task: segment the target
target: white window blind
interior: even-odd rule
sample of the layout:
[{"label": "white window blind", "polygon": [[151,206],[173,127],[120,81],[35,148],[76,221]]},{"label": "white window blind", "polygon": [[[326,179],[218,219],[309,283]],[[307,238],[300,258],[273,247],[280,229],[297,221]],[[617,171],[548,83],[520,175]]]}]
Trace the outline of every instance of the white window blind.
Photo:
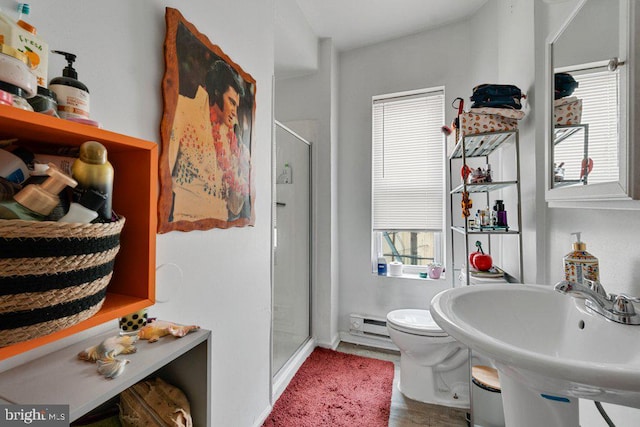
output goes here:
[{"label": "white window blind", "polygon": [[374,99],[373,104],[372,206],[373,214],[373,227],[374,231],[409,230],[423,230],[438,231],[442,230],[443,216],[444,138],[440,128],[444,122],[444,94],[442,89],[404,96],[392,96]]},{"label": "white window blind", "polygon": [[[618,126],[620,122],[618,104],[619,73],[606,71],[583,73],[571,73],[579,85],[572,95],[582,100],[583,109],[581,123],[588,123],[588,155],[593,161],[593,169],[588,176],[588,182],[593,183],[617,181],[619,172],[618,159],[618,147],[619,133]],[[580,159],[584,149],[583,133],[579,132],[555,147],[554,156],[560,161],[568,159],[564,166],[567,176],[580,176],[581,161],[572,161],[572,159]]]}]

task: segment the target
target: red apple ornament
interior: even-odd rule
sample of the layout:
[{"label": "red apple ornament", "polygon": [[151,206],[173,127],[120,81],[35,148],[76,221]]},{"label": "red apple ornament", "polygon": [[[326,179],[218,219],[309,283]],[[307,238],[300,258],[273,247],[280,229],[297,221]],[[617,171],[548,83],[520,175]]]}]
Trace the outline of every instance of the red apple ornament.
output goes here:
[{"label": "red apple ornament", "polygon": [[476,251],[469,254],[469,262],[470,266],[477,269],[477,268],[475,264],[475,259],[477,255],[481,255],[481,253],[482,252]]},{"label": "red apple ornament", "polygon": [[477,240],[476,245],[478,249],[473,260],[469,260],[473,267],[480,271],[486,271],[490,270],[493,264],[492,262],[492,258],[489,254],[485,254],[481,246],[481,242]]}]

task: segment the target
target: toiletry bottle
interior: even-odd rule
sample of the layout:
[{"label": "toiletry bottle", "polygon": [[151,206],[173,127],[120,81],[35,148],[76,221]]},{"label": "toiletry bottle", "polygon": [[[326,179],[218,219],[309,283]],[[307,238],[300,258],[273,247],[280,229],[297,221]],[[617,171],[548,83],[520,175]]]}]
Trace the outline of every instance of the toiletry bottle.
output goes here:
[{"label": "toiletry bottle", "polygon": [[598,259],[586,251],[586,244],[580,241],[580,237],[581,233],[578,232],[570,234],[576,235],[576,242],[573,243],[573,251],[564,256],[564,262],[565,280],[583,284],[583,279],[587,279],[597,281],[599,280],[599,268]]},{"label": "toiletry bottle", "polygon": [[[46,216],[45,221],[57,221],[67,213],[73,196],[73,191],[71,187],[67,187],[58,194],[59,201],[55,208]],[[39,185],[45,182],[49,178],[48,171],[50,163],[47,164],[34,162],[32,168],[30,171],[30,177],[22,184],[25,186],[32,184],[37,184]],[[71,175],[60,168],[57,169],[59,170],[67,175]]]},{"label": "toiletry bottle", "polygon": [[79,201],[71,203],[68,213],[58,220],[59,222],[76,223],[90,223],[98,217],[98,211],[104,204],[106,200],[106,196],[98,191],[92,190],[87,190],[82,195]]},{"label": "toiletry bottle", "polygon": [[49,178],[41,184],[31,184],[27,186],[15,195],[11,201],[0,202],[0,219],[16,219],[41,221],[58,205],[59,199],[58,195],[66,186],[74,187],[78,184],[71,178],[60,171],[51,164],[48,171]]},{"label": "toiletry bottle", "polygon": [[105,204],[98,211],[100,218],[105,221],[111,221],[112,215],[112,195],[114,174],[114,170],[111,164],[107,159],[107,150],[102,144],[96,141],[86,141],[80,147],[79,158],[75,160],[72,166],[72,176],[78,183],[78,189],[86,191],[92,189],[104,194],[106,198]]},{"label": "toiletry bottle", "polygon": [[481,226],[486,227],[491,225],[491,218],[490,211],[488,207],[486,207],[486,209],[480,211],[480,216]]},{"label": "toiletry bottle", "polygon": [[504,203],[503,200],[495,200],[493,210],[496,214],[496,221],[497,219],[496,225],[502,227],[506,227],[507,225],[507,213],[504,207]]},{"label": "toiletry bottle", "polygon": [[30,11],[29,5],[24,3],[19,3],[18,8],[19,15],[17,22],[5,13],[0,10],[0,43],[8,45],[27,55],[30,61],[33,74],[36,75],[37,85],[42,86],[46,86],[48,79],[48,44],[41,38],[37,34],[36,28],[26,22],[22,18],[23,15],[28,15]]},{"label": "toiletry bottle", "polygon": [[386,258],[384,257],[380,257],[379,256],[377,265],[378,271],[378,275],[382,276],[386,276],[387,274],[387,265]]},{"label": "toiletry bottle", "polygon": [[89,91],[86,85],[77,80],[78,75],[76,71],[73,67],[73,63],[76,59],[76,55],[61,51],[55,50],[51,52],[63,55],[69,64],[62,71],[63,76],[52,79],[49,84],[49,89],[56,93],[58,104],[58,113],[60,117],[64,119],[73,118],[83,118],[88,119],[90,114],[90,102]]},{"label": "toiletry bottle", "polygon": [[0,175],[10,181],[19,184],[21,184],[26,181],[30,174],[28,166],[33,160],[34,156],[30,151],[21,147],[14,147],[14,150],[0,149]]}]

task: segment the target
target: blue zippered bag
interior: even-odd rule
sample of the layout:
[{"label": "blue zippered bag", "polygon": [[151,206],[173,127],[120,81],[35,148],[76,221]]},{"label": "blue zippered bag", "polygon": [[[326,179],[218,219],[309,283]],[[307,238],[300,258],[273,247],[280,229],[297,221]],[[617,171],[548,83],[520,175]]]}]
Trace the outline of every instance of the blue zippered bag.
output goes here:
[{"label": "blue zippered bag", "polygon": [[472,96],[469,98],[473,101],[472,108],[488,107],[497,108],[503,108],[520,109],[522,108],[520,100],[522,97],[522,92],[517,86],[511,85],[489,84],[484,84],[474,87]]}]

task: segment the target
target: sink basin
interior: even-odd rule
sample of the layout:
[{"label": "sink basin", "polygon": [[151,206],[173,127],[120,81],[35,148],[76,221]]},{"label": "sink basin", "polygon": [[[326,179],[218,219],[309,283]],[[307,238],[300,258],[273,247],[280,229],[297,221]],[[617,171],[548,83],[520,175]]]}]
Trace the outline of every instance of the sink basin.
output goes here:
[{"label": "sink basin", "polygon": [[[613,322],[585,307],[584,300],[554,291],[553,286],[508,284],[494,284],[450,289],[435,296],[431,303],[432,316],[444,331],[464,344],[493,360],[500,376],[507,425],[522,426],[578,426],[577,398],[583,398],[640,408],[640,326],[628,325]],[[529,425],[523,418],[534,418]]]}]

